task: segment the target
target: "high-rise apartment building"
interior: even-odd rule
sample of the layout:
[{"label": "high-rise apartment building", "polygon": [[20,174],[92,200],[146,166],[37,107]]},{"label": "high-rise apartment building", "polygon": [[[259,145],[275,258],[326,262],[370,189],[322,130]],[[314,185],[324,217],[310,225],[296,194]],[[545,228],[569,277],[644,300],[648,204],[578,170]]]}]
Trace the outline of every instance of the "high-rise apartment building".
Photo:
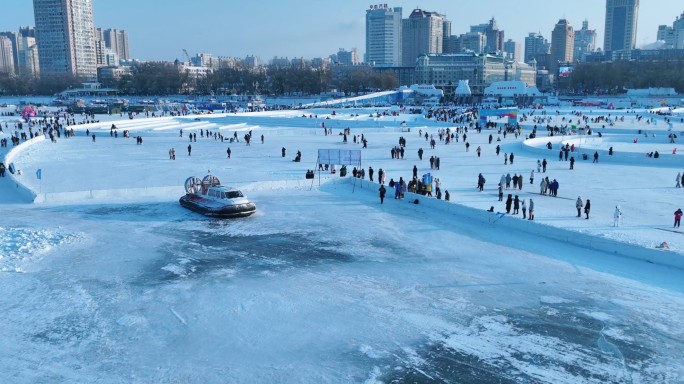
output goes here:
[{"label": "high-rise apartment building", "polygon": [[442,51],[443,53],[448,52],[450,46],[449,44],[449,40],[451,36],[452,30],[452,22],[448,20],[445,19],[443,23],[443,44]]},{"label": "high-rise apartment building", "polygon": [[15,75],[14,57],[12,43],[8,37],[4,36],[0,36],[0,74],[11,75]]},{"label": "high-rise apartment building", "polygon": [[104,36],[104,32],[103,28],[96,28],[95,31],[95,40],[98,41],[103,41],[105,40]]},{"label": "high-rise apartment building", "polygon": [[38,77],[40,73],[38,51],[36,41],[34,37],[22,37],[22,49],[19,53],[19,74],[23,76],[34,77]]},{"label": "high-rise apartment building", "polygon": [[677,17],[672,27],[665,25],[659,26],[657,34],[657,40],[665,42],[664,48],[677,49],[684,49],[684,12],[682,15]]},{"label": "high-rise apartment building", "polygon": [[419,9],[414,9],[409,18],[402,20],[402,26],[401,30],[402,38],[402,62],[404,66],[415,66],[415,61],[418,56],[422,54],[438,54],[443,52],[444,44],[444,23],[446,17],[435,12],[430,12]]},{"label": "high-rise apartment building", "polygon": [[561,19],[556,25],[552,33],[550,70],[552,74],[556,73],[559,67],[559,63],[572,62],[573,60],[575,35],[573,28],[566,19]]},{"label": "high-rise apartment building", "polygon": [[463,35],[458,36],[454,35],[450,35],[446,40],[444,46],[443,53],[448,54],[460,53],[463,52]]},{"label": "high-rise apartment building", "polygon": [[69,73],[80,76],[93,78],[97,76],[97,67],[94,23],[93,19],[92,0],[33,0],[35,23],[35,32],[42,74],[51,73]]},{"label": "high-rise apartment building", "polygon": [[528,37],[525,38],[525,48],[524,59],[525,63],[529,63],[529,61],[536,57],[537,54],[549,53],[550,45],[546,39],[539,33],[529,33]]},{"label": "high-rise apartment building", "polygon": [[587,22],[589,21],[585,20],[582,25],[582,29],[574,32],[575,33],[574,44],[574,61],[582,61],[585,54],[596,51],[596,46],[597,34],[595,30],[590,30]]},{"label": "high-rise apartment building", "polygon": [[604,51],[630,50],[635,48],[637,32],[637,28],[639,0],[606,0],[606,13],[605,26]]},{"label": "high-rise apartment building", "polygon": [[128,35],[126,31],[114,29],[107,29],[102,32],[105,43],[107,48],[108,48],[117,54],[120,60],[130,60],[129,44]]},{"label": "high-rise apartment building", "polygon": [[337,54],[337,63],[345,65],[359,65],[360,61],[358,53],[356,48],[352,48],[351,51],[347,51],[343,48],[340,48]]},{"label": "high-rise apartment building", "polygon": [[486,46],[486,37],[483,33],[479,32],[468,32],[460,37],[461,46],[463,52],[473,52],[479,54],[485,52]]},{"label": "high-rise apartment building", "polygon": [[504,43],[504,51],[507,57],[508,58],[518,62],[522,59],[521,52],[521,44],[510,39]]},{"label": "high-rise apartment building", "polygon": [[0,32],[0,36],[4,36],[4,37],[8,38],[11,43],[12,47],[12,59],[13,63],[14,73],[18,75],[19,63],[19,52],[22,48],[21,44],[22,42],[20,34],[14,31],[9,31],[7,32]]},{"label": "high-rise apartment building", "polygon": [[499,51],[504,52],[504,31],[500,30],[499,29],[495,19],[493,17],[488,23],[476,25],[470,27],[470,32],[477,32],[482,33],[485,37],[485,46],[484,50],[491,52]]},{"label": "high-rise apartment building", "polygon": [[35,29],[33,26],[29,26],[25,27],[21,26],[20,29],[19,34],[20,32],[21,37],[30,37],[35,38]]},{"label": "high-rise apartment building", "polygon": [[377,66],[400,66],[402,61],[402,7],[389,8],[385,3],[384,5],[374,5],[366,11],[366,61]]}]

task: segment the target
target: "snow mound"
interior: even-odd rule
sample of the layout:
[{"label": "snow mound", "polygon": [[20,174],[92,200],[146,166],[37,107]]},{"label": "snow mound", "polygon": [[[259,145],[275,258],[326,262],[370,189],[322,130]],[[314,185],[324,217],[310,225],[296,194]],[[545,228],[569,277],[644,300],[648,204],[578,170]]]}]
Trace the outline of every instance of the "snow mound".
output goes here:
[{"label": "snow mound", "polygon": [[54,230],[33,230],[22,228],[0,228],[0,271],[5,272],[23,272],[21,265],[38,257],[42,253],[47,251],[56,246],[72,243],[80,239],[80,235],[74,235],[62,234]]}]

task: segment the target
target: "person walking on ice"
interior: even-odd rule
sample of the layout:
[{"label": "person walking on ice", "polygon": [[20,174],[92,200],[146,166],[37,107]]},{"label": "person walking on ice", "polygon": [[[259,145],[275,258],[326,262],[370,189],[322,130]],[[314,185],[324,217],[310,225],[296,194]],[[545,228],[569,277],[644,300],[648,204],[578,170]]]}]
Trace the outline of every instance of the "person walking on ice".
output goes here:
[{"label": "person walking on ice", "polygon": [[534,204],[533,199],[530,199],[529,210],[529,219],[527,220],[533,221],[534,219]]},{"label": "person walking on ice", "polygon": [[227,156],[229,160],[231,158],[231,154],[232,152],[230,148],[228,148],[227,151]]},{"label": "person walking on ice", "polygon": [[590,219],[589,218],[590,210],[590,200],[587,200],[584,209],[584,211],[586,215],[586,220]]},{"label": "person walking on ice", "polygon": [[192,148],[190,144],[188,147],[188,156],[191,156],[191,152]]},{"label": "person walking on ice", "polygon": [[681,209],[678,209],[674,214],[675,217],[674,228],[679,228],[680,226],[680,222],[683,214],[684,214]]},{"label": "person walking on ice", "polygon": [[582,196],[578,197],[578,198],[576,202],[577,216],[579,218],[581,218],[581,210],[583,207],[583,201],[581,197]]},{"label": "person walking on ice", "polygon": [[381,204],[384,204],[384,199],[386,192],[386,187],[385,189],[384,185],[380,185],[382,186],[379,189],[379,194],[381,202]]},{"label": "person walking on ice", "polygon": [[681,188],[681,182],[682,178],[681,173],[678,173],[676,181],[676,188]]},{"label": "person walking on ice", "polygon": [[617,205],[614,214],[614,227],[620,227],[620,222],[622,214],[621,210],[619,205]]}]

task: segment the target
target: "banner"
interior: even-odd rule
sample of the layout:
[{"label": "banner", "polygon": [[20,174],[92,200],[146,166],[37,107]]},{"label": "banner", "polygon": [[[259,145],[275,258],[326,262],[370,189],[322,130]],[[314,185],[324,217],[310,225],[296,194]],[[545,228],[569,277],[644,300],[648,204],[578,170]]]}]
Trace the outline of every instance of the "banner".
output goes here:
[{"label": "banner", "polygon": [[361,163],[361,150],[341,150],[319,149],[318,158],[319,156],[319,164],[340,165],[350,165],[355,166]]},{"label": "banner", "polygon": [[480,119],[482,123],[486,123],[489,116],[490,117],[510,117],[508,118],[517,122],[518,112],[518,108],[500,108],[502,109],[480,110],[479,113]]}]

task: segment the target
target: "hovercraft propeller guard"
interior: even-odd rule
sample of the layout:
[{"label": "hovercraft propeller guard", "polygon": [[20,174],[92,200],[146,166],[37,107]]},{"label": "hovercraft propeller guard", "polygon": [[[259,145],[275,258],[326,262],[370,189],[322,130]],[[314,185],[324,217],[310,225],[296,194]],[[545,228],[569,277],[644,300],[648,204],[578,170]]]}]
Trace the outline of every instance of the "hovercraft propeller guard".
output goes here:
[{"label": "hovercraft propeller guard", "polygon": [[222,186],[218,177],[212,175],[208,175],[203,179],[196,177],[191,177],[186,180],[185,185],[186,195],[180,199],[180,203],[183,207],[208,217],[221,218],[233,218],[250,216],[256,212],[256,206],[245,197],[242,192],[236,189]]},{"label": "hovercraft propeller guard", "polygon": [[200,178],[196,177],[191,177],[186,180],[185,185],[185,190],[187,194],[195,194],[199,193],[202,189],[202,181]]},{"label": "hovercraft propeller guard", "polygon": [[221,183],[218,177],[211,175],[207,175],[202,181],[202,195],[206,195],[210,187],[216,187],[221,185]]}]

